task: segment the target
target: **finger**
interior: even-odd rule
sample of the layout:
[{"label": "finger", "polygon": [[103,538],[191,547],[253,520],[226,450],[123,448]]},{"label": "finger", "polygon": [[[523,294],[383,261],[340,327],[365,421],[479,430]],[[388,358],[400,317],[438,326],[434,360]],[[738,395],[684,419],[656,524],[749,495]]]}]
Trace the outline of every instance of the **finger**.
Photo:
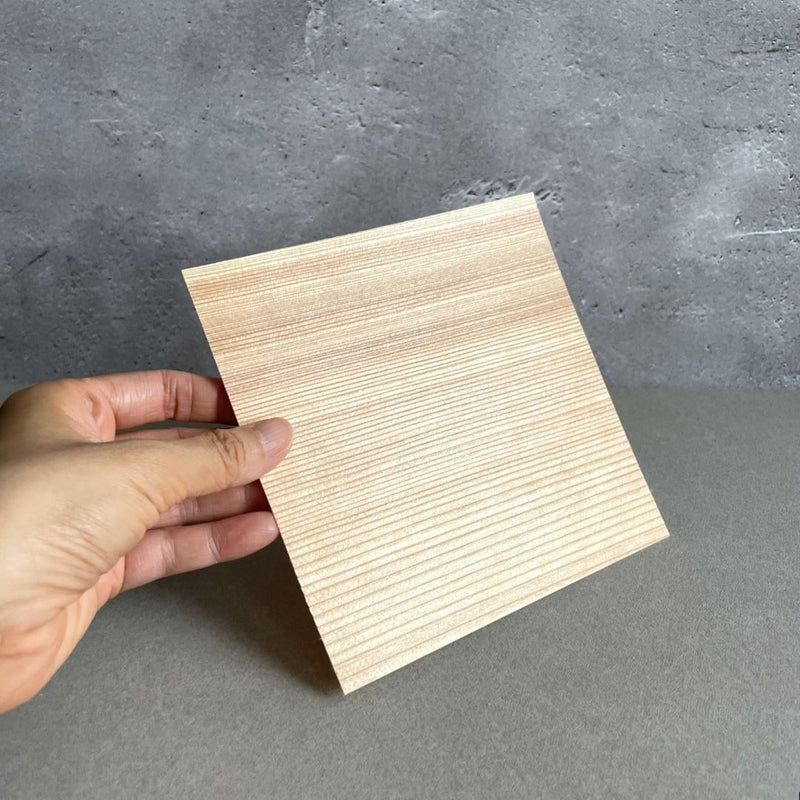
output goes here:
[{"label": "finger", "polygon": [[268,502],[260,482],[256,481],[249,484],[228,489],[209,495],[189,498],[173,506],[161,515],[154,528],[160,528],[192,524],[217,520],[249,512],[269,510]]},{"label": "finger", "polygon": [[208,430],[197,436],[170,441],[130,440],[112,444],[115,453],[114,467],[146,502],[156,515],[147,526],[152,526],[160,515],[172,506],[187,498],[211,494],[235,486],[247,484],[261,477],[280,462],[291,445],[291,425],[284,419],[272,419],[249,426],[234,428]]},{"label": "finger", "polygon": [[113,415],[116,429],[123,429],[166,420],[235,424],[236,420],[221,381],[216,378],[172,370],[156,370],[109,375],[83,379],[87,389],[107,403],[109,413]]},{"label": "finger", "polygon": [[0,418],[0,427],[4,435],[18,436],[29,442],[112,441],[117,430],[170,419],[232,425],[236,420],[220,379],[169,370],[158,370],[46,382],[14,394],[4,404]]},{"label": "finger", "polygon": [[142,430],[117,432],[115,436],[115,441],[136,440],[149,440],[170,441],[178,439],[182,439],[203,434],[209,428],[197,427],[179,427],[150,428]]},{"label": "finger", "polygon": [[166,576],[198,569],[251,554],[273,541],[278,536],[278,528],[272,515],[266,511],[240,515],[217,521],[182,527],[161,528],[150,531],[127,555],[125,561],[125,574],[122,589],[130,589]]}]

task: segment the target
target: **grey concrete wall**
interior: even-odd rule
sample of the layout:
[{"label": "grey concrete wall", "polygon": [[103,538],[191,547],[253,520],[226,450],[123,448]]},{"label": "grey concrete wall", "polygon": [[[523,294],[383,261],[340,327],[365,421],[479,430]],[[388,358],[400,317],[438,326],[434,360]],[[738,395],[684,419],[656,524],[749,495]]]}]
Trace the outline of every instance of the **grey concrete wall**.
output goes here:
[{"label": "grey concrete wall", "polygon": [[197,370],[214,368],[178,271],[185,267],[423,215],[521,190],[535,191],[565,277],[604,373],[611,384],[681,384],[800,385],[798,296],[800,239],[798,91],[800,5],[796,2],[645,2],[638,0],[556,3],[497,0],[296,0],[219,2],[86,0],[78,3],[3,0],[0,20],[0,379],[29,382],[53,376],[166,365]]}]

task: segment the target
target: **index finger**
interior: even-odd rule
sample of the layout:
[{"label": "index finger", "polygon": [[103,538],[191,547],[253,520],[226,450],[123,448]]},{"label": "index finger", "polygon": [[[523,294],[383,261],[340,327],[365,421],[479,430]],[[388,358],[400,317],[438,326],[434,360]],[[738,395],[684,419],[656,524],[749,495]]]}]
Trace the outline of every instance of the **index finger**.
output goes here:
[{"label": "index finger", "polygon": [[186,372],[165,369],[105,375],[84,379],[87,388],[96,398],[107,403],[107,411],[114,417],[116,429],[124,429],[167,420],[224,424],[236,424],[236,419],[221,380],[213,377],[196,375]]},{"label": "index finger", "polygon": [[220,379],[171,370],[158,370],[116,374],[85,378],[50,381],[17,392],[3,404],[0,427],[6,446],[14,439],[28,447],[37,442],[74,441],[76,433],[79,440],[112,441],[119,430],[167,420],[210,423],[218,425],[235,424],[236,420]]}]

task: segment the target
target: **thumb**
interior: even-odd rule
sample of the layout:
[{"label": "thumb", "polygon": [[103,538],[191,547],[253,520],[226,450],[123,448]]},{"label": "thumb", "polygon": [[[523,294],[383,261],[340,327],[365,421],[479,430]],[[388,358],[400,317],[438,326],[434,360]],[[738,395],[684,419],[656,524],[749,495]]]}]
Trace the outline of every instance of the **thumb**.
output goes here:
[{"label": "thumb", "polygon": [[160,513],[185,498],[208,494],[234,486],[244,485],[258,479],[278,464],[290,448],[292,436],[291,426],[285,419],[274,418],[247,426],[213,429],[193,437],[169,441],[139,441],[131,451],[130,465],[135,472],[145,467],[148,479],[135,481]]}]

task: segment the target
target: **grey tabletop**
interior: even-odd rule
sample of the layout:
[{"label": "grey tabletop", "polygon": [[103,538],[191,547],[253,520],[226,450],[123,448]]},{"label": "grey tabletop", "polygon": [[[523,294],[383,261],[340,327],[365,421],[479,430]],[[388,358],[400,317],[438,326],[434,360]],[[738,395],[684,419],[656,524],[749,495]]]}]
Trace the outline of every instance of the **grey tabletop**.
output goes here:
[{"label": "grey tabletop", "polygon": [[246,560],[167,580],[126,594],[106,606],[68,663],[34,700],[0,719],[0,796],[5,798],[74,797],[245,798],[645,798],[790,798],[800,792],[800,536],[800,393],[756,390],[633,390],[613,392],[618,410],[672,536],[667,540],[572,585],[345,698],[339,693],[283,548],[279,543]]}]

